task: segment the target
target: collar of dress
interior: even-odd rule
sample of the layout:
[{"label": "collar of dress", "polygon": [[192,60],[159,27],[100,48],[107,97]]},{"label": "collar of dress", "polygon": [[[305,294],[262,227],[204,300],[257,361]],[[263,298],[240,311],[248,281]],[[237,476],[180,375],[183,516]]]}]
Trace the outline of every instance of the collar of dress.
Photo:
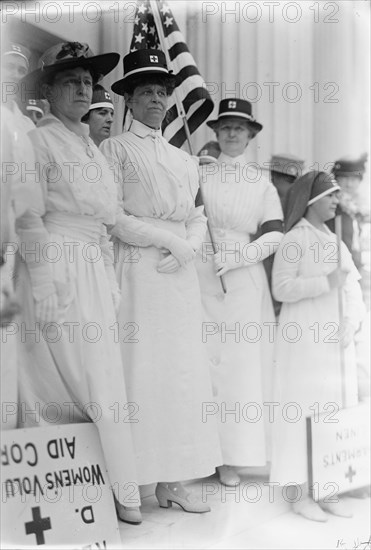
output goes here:
[{"label": "collar of dress", "polygon": [[39,122],[37,128],[41,127],[50,125],[50,124],[54,125],[55,124],[60,125],[60,129],[66,131],[69,135],[72,134],[78,138],[83,137],[90,142],[89,133],[89,127],[87,124],[81,123],[81,134],[80,136],[74,132],[68,129],[62,121],[53,114],[49,113],[42,118]]},{"label": "collar of dress", "polygon": [[244,153],[240,155],[235,157],[231,157],[223,153],[222,152],[218,158],[218,163],[222,163],[226,165],[230,165],[234,166],[238,165],[242,166],[248,163],[245,155]]},{"label": "collar of dress", "polygon": [[320,234],[321,235],[326,234],[331,236],[335,234],[325,225],[327,224],[323,224],[324,226],[325,231],[322,231],[318,229],[314,226],[304,217],[303,216],[295,226],[296,227],[308,227],[313,231]]},{"label": "collar of dress", "polygon": [[153,137],[151,138],[158,137],[162,137],[162,133],[161,129],[157,130],[154,129],[144,124],[139,121],[134,119],[131,124],[130,128],[130,132],[134,133],[136,135],[141,138],[144,138],[148,136]]}]

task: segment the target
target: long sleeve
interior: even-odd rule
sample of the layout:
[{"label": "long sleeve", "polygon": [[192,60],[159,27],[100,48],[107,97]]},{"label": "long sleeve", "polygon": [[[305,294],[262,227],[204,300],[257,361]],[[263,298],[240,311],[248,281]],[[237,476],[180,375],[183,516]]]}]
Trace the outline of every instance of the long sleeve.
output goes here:
[{"label": "long sleeve", "polygon": [[[55,286],[53,280],[51,263],[47,261],[45,251],[50,239],[41,217],[45,214],[45,206],[44,202],[46,193],[46,178],[44,167],[48,163],[47,152],[38,148],[36,156],[37,165],[39,168],[39,179],[43,195],[43,199],[38,200],[37,204],[33,203],[32,208],[27,209],[16,221],[16,228],[20,241],[20,253],[27,266],[31,281],[33,297],[37,301],[42,300],[55,292]],[[40,188],[36,188],[39,184],[34,183],[35,187],[35,192],[41,195]]]},{"label": "long sleeve", "polygon": [[191,243],[195,251],[200,249],[205,238],[207,226],[207,220],[203,212],[204,208],[203,206],[199,206],[192,209],[186,223],[187,238]]},{"label": "long sleeve", "polygon": [[159,248],[166,247],[168,239],[174,236],[170,232],[156,228],[150,224],[139,220],[134,216],[126,214],[121,206],[117,213],[116,224],[109,229],[110,234],[118,238],[122,241],[128,244],[141,247],[145,247],[154,246]]},{"label": "long sleeve", "polygon": [[[124,190],[125,175],[122,167],[127,163],[130,163],[125,155],[125,150],[122,146],[118,152],[111,140],[106,140],[101,144],[100,149],[106,158],[110,167],[113,172],[117,188],[117,193],[118,207],[115,225],[109,227],[109,233],[124,242],[133,246],[144,247],[154,246],[159,248],[163,247],[167,248],[168,239],[173,237],[172,233],[165,230],[159,229],[150,224],[140,220],[135,216],[126,213],[124,203]],[[119,157],[119,153],[123,155],[123,159]]]},{"label": "long sleeve", "polygon": [[[251,243],[245,247],[243,254],[243,259],[247,266],[255,264],[265,259],[276,252],[282,240],[283,236],[282,232],[278,231],[270,231],[265,233],[259,237]],[[249,254],[249,246],[251,250],[251,254]]]},{"label": "long sleeve", "polygon": [[303,254],[303,244],[293,234],[293,232],[289,232],[283,238],[274,259],[272,275],[272,286],[274,298],[279,301],[284,302],[296,302],[308,298],[314,298],[322,294],[330,291],[328,280],[326,275],[322,275],[310,277],[304,277],[299,274],[299,267],[300,263],[299,256],[296,259],[290,256],[289,248],[299,254]]},{"label": "long sleeve", "polygon": [[350,270],[345,282],[343,289],[344,311],[344,317],[346,317],[354,328],[354,330],[357,330],[365,316],[366,310],[363,300],[361,288],[359,283],[360,275],[356,267],[353,262],[351,255],[345,244],[342,245],[342,254],[343,264],[349,266]]}]

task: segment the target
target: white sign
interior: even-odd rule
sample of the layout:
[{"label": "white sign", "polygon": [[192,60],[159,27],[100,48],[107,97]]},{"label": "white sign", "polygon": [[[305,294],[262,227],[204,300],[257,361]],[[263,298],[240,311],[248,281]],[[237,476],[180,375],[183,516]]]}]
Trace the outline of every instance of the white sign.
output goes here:
[{"label": "white sign", "polygon": [[102,549],[120,548],[121,544],[113,498],[97,431],[95,425],[87,423],[42,427],[5,431],[1,432],[1,540],[3,548],[34,548],[40,546],[47,548]]},{"label": "white sign", "polygon": [[340,410],[335,417],[326,413],[320,415],[316,418],[307,418],[308,458],[308,472],[309,486],[312,490],[314,500],[320,500],[324,498],[334,498],[336,494],[366,486],[370,484],[370,414],[369,405],[364,404],[354,407]]}]

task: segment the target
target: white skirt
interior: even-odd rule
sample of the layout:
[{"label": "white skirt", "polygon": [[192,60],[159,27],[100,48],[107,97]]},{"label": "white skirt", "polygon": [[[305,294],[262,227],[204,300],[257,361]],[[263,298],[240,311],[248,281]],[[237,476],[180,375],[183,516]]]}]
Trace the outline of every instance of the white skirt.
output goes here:
[{"label": "white skirt", "polygon": [[[26,267],[22,265],[21,288],[23,295],[23,324],[25,329],[34,330],[34,334],[22,331],[20,350],[20,401],[21,405],[20,426],[25,427],[40,425],[93,421],[98,429],[111,484],[118,500],[128,506],[139,505],[135,464],[132,442],[131,425],[127,420],[127,397],[119,344],[114,331],[116,320],[110,287],[102,258],[92,262],[87,259],[87,241],[80,240],[75,228],[72,235],[66,235],[62,226],[59,233],[50,233],[50,240],[62,253],[60,260],[51,264],[54,280],[57,284],[64,317],[59,324],[50,324],[40,328],[35,324],[34,307],[29,276]],[[76,242],[71,263],[71,247],[65,243]],[[94,242],[96,236],[94,231],[89,242]],[[133,487],[136,487],[136,495],[133,499]],[[36,415],[27,412],[36,410]],[[96,249],[99,253],[98,243]]]},{"label": "white skirt", "polygon": [[[207,415],[208,403],[213,401],[210,377],[202,342],[201,299],[195,266],[192,262],[171,275],[157,272],[157,265],[164,256],[156,247],[135,248],[126,246],[126,254],[119,254],[116,273],[123,294],[119,316],[120,335],[125,375],[129,400],[136,404],[138,412],[138,422],[132,424],[139,484],[147,484],[160,481],[171,482],[210,476],[222,462],[215,418]],[[158,220],[152,220],[155,224],[184,237],[185,228],[183,223]]]}]

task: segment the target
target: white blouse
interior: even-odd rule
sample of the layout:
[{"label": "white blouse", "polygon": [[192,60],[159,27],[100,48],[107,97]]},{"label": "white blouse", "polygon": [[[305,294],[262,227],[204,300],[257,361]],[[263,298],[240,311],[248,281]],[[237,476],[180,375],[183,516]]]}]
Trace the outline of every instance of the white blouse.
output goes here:
[{"label": "white blouse", "polygon": [[270,220],[282,220],[283,216],[281,204],[276,190],[272,183],[254,166],[247,164],[245,154],[233,158],[222,153],[219,157],[217,163],[205,165],[200,168],[200,184],[202,190],[209,221],[213,227],[236,231],[254,235],[262,224]]},{"label": "white blouse", "polygon": [[162,137],[161,130],[155,130],[134,119],[129,131],[115,137],[104,140],[100,146],[110,165],[117,183],[118,197],[121,212],[118,216],[117,225],[111,232],[125,242],[144,247],[153,245],[154,230],[151,224],[152,220],[160,220],[185,223],[188,237],[192,235],[201,241],[204,235],[206,219],[203,215],[203,207],[195,207],[194,202],[199,186],[198,163],[187,153],[171,145]]},{"label": "white blouse", "polygon": [[89,136],[89,127],[81,124],[81,137],[68,129],[58,118],[50,114],[42,119],[37,127],[28,134],[35,148],[35,154],[44,195],[46,213],[56,211],[91,216],[108,224],[114,224],[117,206],[115,182],[106,160]]}]

